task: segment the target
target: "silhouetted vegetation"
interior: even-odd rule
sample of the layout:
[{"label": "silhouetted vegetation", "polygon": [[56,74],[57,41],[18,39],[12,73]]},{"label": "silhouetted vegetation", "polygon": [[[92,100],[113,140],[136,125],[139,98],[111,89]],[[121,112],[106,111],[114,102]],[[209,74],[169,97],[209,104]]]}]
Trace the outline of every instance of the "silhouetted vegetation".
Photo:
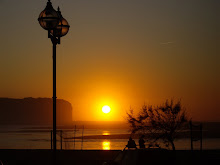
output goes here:
[{"label": "silhouetted vegetation", "polygon": [[130,112],[127,113],[127,119],[130,125],[130,126],[132,133],[137,133],[145,135],[146,138],[151,140],[152,142],[156,143],[160,138],[168,148],[170,144],[171,145],[173,150],[175,150],[175,148],[174,141],[179,130],[180,131],[183,127],[184,123],[188,122],[187,121],[185,110],[182,106],[181,101],[177,101],[175,104],[173,100],[169,101],[167,100],[163,105],[155,107],[151,106],[143,105],[138,115],[134,115],[133,109],[130,109]]}]

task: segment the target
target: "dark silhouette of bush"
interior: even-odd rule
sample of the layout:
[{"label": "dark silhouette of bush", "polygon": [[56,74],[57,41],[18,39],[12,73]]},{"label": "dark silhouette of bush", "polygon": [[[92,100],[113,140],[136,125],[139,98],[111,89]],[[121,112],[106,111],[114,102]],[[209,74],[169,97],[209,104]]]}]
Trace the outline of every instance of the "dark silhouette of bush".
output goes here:
[{"label": "dark silhouette of bush", "polygon": [[154,143],[161,139],[167,147],[171,145],[173,150],[175,150],[174,140],[175,140],[177,133],[181,130],[188,119],[187,118],[185,109],[181,106],[181,101],[176,102],[175,104],[173,100],[170,101],[166,100],[166,101],[163,105],[155,107],[151,106],[143,105],[138,115],[134,115],[133,110],[134,109],[130,109],[130,112],[127,113],[127,120],[130,125],[130,126],[132,133],[137,133],[145,135],[146,138],[151,139]]}]

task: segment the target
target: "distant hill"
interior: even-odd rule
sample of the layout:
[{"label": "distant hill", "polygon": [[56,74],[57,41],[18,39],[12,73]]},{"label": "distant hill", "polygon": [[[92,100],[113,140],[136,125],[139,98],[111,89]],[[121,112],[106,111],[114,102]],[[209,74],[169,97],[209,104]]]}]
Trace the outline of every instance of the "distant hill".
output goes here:
[{"label": "distant hill", "polygon": [[[53,103],[51,98],[28,98],[20,99],[4,98],[0,98],[0,125],[9,124],[14,124],[35,125],[52,125],[53,108],[52,103]],[[57,99],[57,125],[67,125],[71,123],[72,123],[72,108],[71,104],[67,101],[61,99]]]}]

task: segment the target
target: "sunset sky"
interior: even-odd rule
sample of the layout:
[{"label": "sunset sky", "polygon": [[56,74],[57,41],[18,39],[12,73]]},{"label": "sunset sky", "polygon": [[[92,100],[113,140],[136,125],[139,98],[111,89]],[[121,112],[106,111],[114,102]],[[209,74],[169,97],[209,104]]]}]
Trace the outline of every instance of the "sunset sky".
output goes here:
[{"label": "sunset sky", "polygon": [[[123,120],[131,106],[138,111],[143,104],[150,104],[157,105],[162,103],[167,99],[181,99],[183,105],[187,110],[189,115],[193,120],[220,121],[220,37],[220,0],[106,0],[51,0],[54,8],[60,6],[63,17],[67,19],[71,27],[69,33],[61,39],[61,45],[57,45],[57,98],[69,101],[73,108],[73,120]],[[47,32],[41,28],[37,20],[40,13],[45,7],[47,0],[0,0],[0,17],[1,21],[0,32],[1,37],[0,44],[0,97],[20,98],[29,97],[52,97],[52,43],[47,37]],[[104,114],[101,109],[105,105],[110,106],[111,110],[110,114]]]}]

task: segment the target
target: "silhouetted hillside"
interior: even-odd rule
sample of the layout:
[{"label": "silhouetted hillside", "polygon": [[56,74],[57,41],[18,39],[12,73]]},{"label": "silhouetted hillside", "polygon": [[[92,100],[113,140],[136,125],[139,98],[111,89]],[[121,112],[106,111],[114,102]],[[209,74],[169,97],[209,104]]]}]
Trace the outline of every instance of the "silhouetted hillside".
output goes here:
[{"label": "silhouetted hillside", "polygon": [[[30,98],[18,99],[4,98],[0,98],[0,124],[24,124],[45,125],[51,125],[53,120],[52,121],[53,112],[52,99],[50,98]],[[72,121],[72,108],[71,104],[67,101],[59,99],[57,99],[57,125],[66,125],[71,123]]]}]

